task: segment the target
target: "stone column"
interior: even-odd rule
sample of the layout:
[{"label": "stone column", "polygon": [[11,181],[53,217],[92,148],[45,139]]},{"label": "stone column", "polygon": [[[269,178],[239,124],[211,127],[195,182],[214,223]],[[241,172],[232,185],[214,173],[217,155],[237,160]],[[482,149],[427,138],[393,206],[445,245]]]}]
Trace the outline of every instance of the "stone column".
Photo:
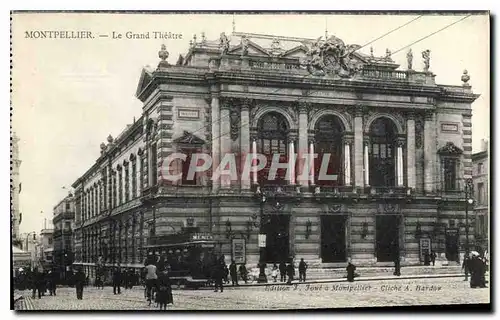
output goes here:
[{"label": "stone column", "polygon": [[357,106],[355,110],[354,125],[354,168],[355,176],[354,174],[355,184],[354,182],[355,187],[361,188],[365,185],[364,180],[367,182],[366,175],[367,171],[365,169],[365,176],[363,176],[364,163],[363,156],[363,110],[361,106]]},{"label": "stone column", "polygon": [[240,116],[241,120],[240,125],[240,171],[242,175],[241,178],[241,190],[250,190],[250,173],[249,168],[245,171],[246,160],[251,151],[250,148],[250,122],[249,116],[250,100],[244,99],[240,107]]},{"label": "stone column", "polygon": [[407,187],[414,189],[416,188],[416,165],[415,160],[416,156],[415,149],[415,121],[413,112],[407,115]]},{"label": "stone column", "polygon": [[254,166],[253,172],[252,175],[253,179],[253,183],[254,185],[258,184],[257,167],[256,169],[257,161],[257,146],[256,137],[252,137],[252,166]]},{"label": "stone column", "polygon": [[370,146],[369,139],[365,139],[363,142],[364,146],[364,182],[365,186],[370,186],[370,181],[369,176],[370,178],[369,171],[369,148]]},{"label": "stone column", "polygon": [[434,155],[434,146],[436,142],[434,139],[434,129],[433,113],[428,111],[425,115],[424,128],[424,189],[425,193],[433,193],[434,189],[433,183],[435,178],[433,163]]},{"label": "stone column", "polygon": [[295,149],[294,145],[295,143],[295,139],[291,138],[289,142],[288,155],[289,153],[288,166],[288,176],[289,184],[291,185],[295,185]]},{"label": "stone column", "polygon": [[[218,93],[212,93],[211,109],[212,125],[212,130],[211,134],[212,140],[211,145],[212,143],[212,171],[213,173],[220,163],[220,156],[219,158],[220,152],[220,125],[219,121],[221,121],[220,116],[219,97]],[[218,192],[220,185],[220,179],[213,179],[212,182],[212,192]],[[214,88],[211,89],[214,90]]]},{"label": "stone column", "polygon": [[347,186],[351,185],[351,152],[350,152],[352,140],[351,139],[346,137],[344,140],[344,160],[344,180],[343,182],[345,186]]},{"label": "stone column", "polygon": [[298,109],[299,109],[298,149],[298,155],[297,159],[298,163],[298,175],[299,177],[298,184],[303,187],[308,187],[309,183],[308,174],[304,174],[309,171],[310,161],[304,157],[308,152],[308,109],[309,105],[306,103],[299,103]]},{"label": "stone column", "polygon": [[[230,124],[230,101],[224,100],[220,107],[220,156],[221,160],[227,153],[231,152],[231,147]],[[220,177],[221,181],[220,182],[221,188],[228,189],[230,188],[231,184],[230,176],[226,175],[221,175]]]},{"label": "stone column", "polygon": [[396,176],[396,183],[397,187],[403,187],[404,185],[404,175],[403,154],[403,149],[404,141],[402,140],[398,140],[396,146],[397,144],[397,156],[396,171],[397,169]]},{"label": "stone column", "polygon": [[314,157],[314,140],[310,140],[309,145],[309,154],[310,178],[310,185],[315,185],[315,181],[314,172],[315,168],[314,163],[315,158]]}]

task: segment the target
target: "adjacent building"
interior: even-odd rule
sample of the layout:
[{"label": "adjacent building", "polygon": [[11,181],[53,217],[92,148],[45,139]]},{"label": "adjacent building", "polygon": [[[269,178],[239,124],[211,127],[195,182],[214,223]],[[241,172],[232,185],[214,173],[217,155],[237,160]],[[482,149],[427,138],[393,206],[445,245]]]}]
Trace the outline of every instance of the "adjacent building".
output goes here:
[{"label": "adjacent building", "polygon": [[19,194],[21,191],[21,185],[20,181],[19,172],[21,161],[19,155],[19,145],[18,147],[19,139],[14,131],[11,138],[11,206],[12,240],[20,240],[19,227],[21,220],[21,214],[19,208]]},{"label": "adjacent building", "polygon": [[473,154],[472,153],[473,171],[474,196],[475,202],[474,210],[475,228],[475,235],[476,241],[480,248],[483,250],[488,248],[489,238],[489,160],[488,141],[483,140],[481,146],[481,151]]},{"label": "adjacent building", "polygon": [[49,270],[53,269],[54,263],[53,251],[54,249],[54,228],[45,228],[41,230],[37,247],[37,259],[41,267],[45,270]]},{"label": "adjacent building", "polygon": [[75,197],[70,193],[53,208],[53,218],[52,222],[54,227],[53,240],[53,248],[54,266],[58,271],[60,276],[64,278],[66,272],[73,262],[74,257],[73,246],[73,234],[75,219]]},{"label": "adjacent building", "polygon": [[[142,116],[114,139],[111,135],[100,145],[101,155],[89,169],[75,181],[75,264],[83,265],[91,277],[97,264],[141,267],[148,250],[153,250],[159,239],[192,230],[196,239],[202,234],[217,241],[216,250],[229,260],[237,255],[239,260],[253,266],[260,261],[275,262],[292,258],[304,258],[311,267],[345,266],[348,257],[359,266],[391,266],[396,256],[405,265],[420,264],[424,251],[436,250],[441,260],[457,263],[464,251],[465,219],[464,181],[473,175],[472,159],[471,104],[478,96],[472,92],[467,71],[457,73],[463,82],[461,86],[437,84],[430,68],[430,51],[422,52],[424,71],[415,71],[412,54],[408,53],[408,65],[403,68],[394,62],[389,51],[382,57],[360,53],[357,45],[348,45],[336,37],[319,40],[252,34],[234,33],[211,42],[203,36],[193,40],[186,54],[180,56],[175,64],[168,63],[169,53],[164,45],[159,52],[160,62],[155,70],[143,69],[135,95],[143,103]],[[208,154],[216,165],[229,154],[235,154],[238,175],[222,174],[218,179],[210,179],[215,168],[189,176],[189,162],[199,153]],[[244,159],[262,154],[269,160],[275,155],[287,165],[277,170],[277,179],[269,179],[269,164],[257,173],[244,169]],[[337,176],[336,180],[323,179],[319,172],[323,170]],[[302,174],[302,164],[310,160],[311,174]],[[165,179],[166,174],[180,174],[181,179],[174,182]],[[184,153],[185,159],[169,159],[173,153]],[[319,160],[302,158],[306,154],[317,154]],[[322,168],[324,154],[331,155]]]}]

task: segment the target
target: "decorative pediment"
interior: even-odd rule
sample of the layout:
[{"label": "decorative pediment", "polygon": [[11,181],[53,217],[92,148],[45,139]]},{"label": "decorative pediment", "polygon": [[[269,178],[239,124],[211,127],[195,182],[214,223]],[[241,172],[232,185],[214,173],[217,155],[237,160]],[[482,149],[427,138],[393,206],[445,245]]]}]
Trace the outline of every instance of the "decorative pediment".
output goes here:
[{"label": "decorative pediment", "polygon": [[[246,51],[247,51],[246,55],[251,56],[270,56],[270,53],[265,49],[256,43],[249,39],[247,39],[246,42]],[[241,55],[243,50],[243,46],[241,43],[231,48],[228,52],[230,54],[236,54]]]},{"label": "decorative pediment", "polygon": [[144,89],[152,80],[153,76],[152,72],[148,71],[147,69],[143,68],[139,81],[136,91],[136,96],[137,98]]},{"label": "decorative pediment", "polygon": [[447,142],[445,145],[438,150],[438,154],[445,155],[461,155],[463,152],[463,150],[458,147],[452,142]]},{"label": "decorative pediment", "polygon": [[297,46],[288,50],[284,52],[281,56],[285,58],[304,58],[309,50],[304,44]]},{"label": "decorative pediment", "polygon": [[190,144],[201,145],[205,144],[205,141],[202,139],[187,131],[184,131],[183,135],[180,137],[174,140],[174,143],[179,144]]}]

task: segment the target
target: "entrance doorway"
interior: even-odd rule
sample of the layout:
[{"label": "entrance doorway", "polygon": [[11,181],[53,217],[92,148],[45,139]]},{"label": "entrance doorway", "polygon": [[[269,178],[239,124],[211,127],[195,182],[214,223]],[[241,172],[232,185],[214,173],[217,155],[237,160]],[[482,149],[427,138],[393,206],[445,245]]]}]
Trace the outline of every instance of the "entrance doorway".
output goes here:
[{"label": "entrance doorway", "polygon": [[399,231],[400,217],[396,215],[376,215],[376,253],[378,262],[389,262],[394,261],[395,257],[399,256]]},{"label": "entrance doorway", "polygon": [[346,223],[347,217],[343,215],[321,215],[321,256],[323,264],[324,263],[346,262]]},{"label": "entrance doorway", "polygon": [[261,233],[266,234],[266,247],[261,249],[261,258],[263,258],[266,263],[278,263],[282,261],[288,261],[289,257],[289,225],[290,219],[289,215],[263,215],[262,220]]},{"label": "entrance doorway", "polygon": [[459,259],[459,242],[458,229],[448,229],[446,233],[446,248],[445,252],[446,258],[449,261],[455,261],[460,262]]}]

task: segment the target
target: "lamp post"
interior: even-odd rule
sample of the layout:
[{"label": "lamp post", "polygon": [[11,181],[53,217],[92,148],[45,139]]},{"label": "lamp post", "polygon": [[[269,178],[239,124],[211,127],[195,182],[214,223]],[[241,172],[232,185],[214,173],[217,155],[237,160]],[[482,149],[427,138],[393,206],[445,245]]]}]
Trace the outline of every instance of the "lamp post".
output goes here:
[{"label": "lamp post", "polygon": [[468,258],[469,252],[469,224],[468,213],[469,205],[472,205],[474,201],[472,197],[473,197],[473,181],[470,177],[466,180],[465,189],[465,196],[466,200],[465,207],[465,220],[466,218],[465,226],[466,230],[465,231],[466,236],[465,247],[465,253]]}]

